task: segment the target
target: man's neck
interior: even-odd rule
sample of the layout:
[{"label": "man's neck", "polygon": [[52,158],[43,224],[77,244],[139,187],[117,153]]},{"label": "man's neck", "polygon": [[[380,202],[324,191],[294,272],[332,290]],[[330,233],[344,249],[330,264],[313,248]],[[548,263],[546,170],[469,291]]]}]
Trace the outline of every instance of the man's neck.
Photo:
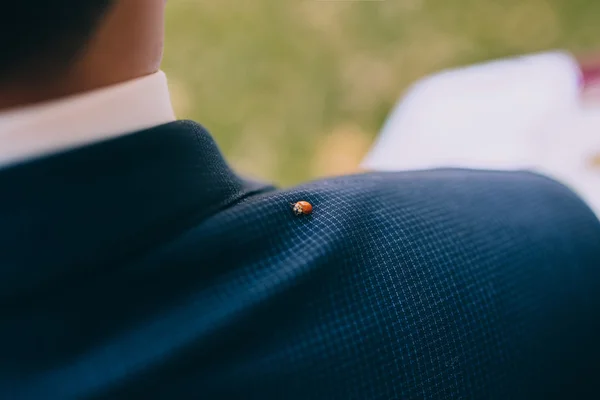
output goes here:
[{"label": "man's neck", "polygon": [[94,72],[81,68],[77,70],[73,69],[67,74],[42,77],[34,77],[28,80],[23,79],[3,84],[0,93],[0,112],[35,105],[89,92],[99,89],[116,85],[154,74],[156,70],[133,73],[128,71],[114,71]]},{"label": "man's neck", "polygon": [[85,92],[80,90],[65,90],[65,87],[59,88],[61,87],[54,88],[50,87],[38,88],[29,88],[25,87],[9,88],[4,88],[0,94],[0,112],[21,108],[47,102],[83,92]]}]

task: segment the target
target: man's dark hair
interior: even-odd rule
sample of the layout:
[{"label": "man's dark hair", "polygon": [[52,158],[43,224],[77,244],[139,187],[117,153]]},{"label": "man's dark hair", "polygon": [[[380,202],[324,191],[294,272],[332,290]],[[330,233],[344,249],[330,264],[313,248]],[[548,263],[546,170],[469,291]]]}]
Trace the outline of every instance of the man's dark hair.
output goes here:
[{"label": "man's dark hair", "polygon": [[57,70],[67,66],[84,46],[110,5],[118,0],[5,0],[0,11],[0,81],[8,81],[19,77],[24,78],[31,73],[38,74]]}]

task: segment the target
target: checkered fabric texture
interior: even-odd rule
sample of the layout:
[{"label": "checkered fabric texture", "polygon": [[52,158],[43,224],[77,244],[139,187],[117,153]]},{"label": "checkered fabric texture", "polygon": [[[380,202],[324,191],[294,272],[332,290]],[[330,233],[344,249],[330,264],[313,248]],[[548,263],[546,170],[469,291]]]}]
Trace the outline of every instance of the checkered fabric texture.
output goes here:
[{"label": "checkered fabric texture", "polygon": [[[50,191],[79,189],[75,202],[44,201],[42,211],[63,217],[55,238],[48,237],[38,254],[23,255],[21,243],[2,236],[2,254],[25,272],[2,275],[5,283],[0,332],[0,398],[87,399],[462,399],[575,398],[594,390],[594,369],[598,363],[600,303],[600,224],[590,210],[568,189],[548,179],[529,173],[447,170],[400,173],[377,173],[326,179],[290,189],[277,189],[242,180],[229,170],[208,133],[193,123],[172,124],[0,172],[0,187],[44,175],[42,198],[54,199]],[[289,204],[303,199],[315,206],[312,215],[295,217]],[[5,199],[12,207],[35,194],[20,186],[18,198]],[[44,275],[49,267],[60,269],[60,281]],[[97,177],[92,185],[75,177]]]}]

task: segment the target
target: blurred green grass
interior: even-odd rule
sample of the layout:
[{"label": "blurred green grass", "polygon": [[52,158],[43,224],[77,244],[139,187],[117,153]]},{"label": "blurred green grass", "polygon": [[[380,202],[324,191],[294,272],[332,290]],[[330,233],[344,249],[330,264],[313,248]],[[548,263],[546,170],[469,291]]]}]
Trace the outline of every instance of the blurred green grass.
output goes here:
[{"label": "blurred green grass", "polygon": [[194,119],[209,129],[234,167],[244,174],[288,185],[321,176],[354,171],[373,140],[386,116],[403,91],[418,78],[441,69],[504,56],[555,48],[564,48],[577,52],[600,47],[600,0],[382,0],[378,1],[258,0],[170,0],[168,4],[166,55],[163,67],[169,77],[178,118]]}]

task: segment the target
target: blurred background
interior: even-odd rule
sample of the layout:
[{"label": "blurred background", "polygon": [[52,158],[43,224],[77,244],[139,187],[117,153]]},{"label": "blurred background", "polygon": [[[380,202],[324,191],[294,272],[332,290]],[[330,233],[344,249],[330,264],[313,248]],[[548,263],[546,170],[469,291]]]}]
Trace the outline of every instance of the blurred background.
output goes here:
[{"label": "blurred background", "polygon": [[169,0],[167,48],[163,67],[169,77],[175,108],[180,119],[194,119],[209,129],[234,167],[244,174],[272,181],[285,186],[318,177],[356,171],[387,116],[405,89],[415,80],[441,69],[507,56],[556,48],[582,52],[600,47],[600,0],[212,0]]}]

